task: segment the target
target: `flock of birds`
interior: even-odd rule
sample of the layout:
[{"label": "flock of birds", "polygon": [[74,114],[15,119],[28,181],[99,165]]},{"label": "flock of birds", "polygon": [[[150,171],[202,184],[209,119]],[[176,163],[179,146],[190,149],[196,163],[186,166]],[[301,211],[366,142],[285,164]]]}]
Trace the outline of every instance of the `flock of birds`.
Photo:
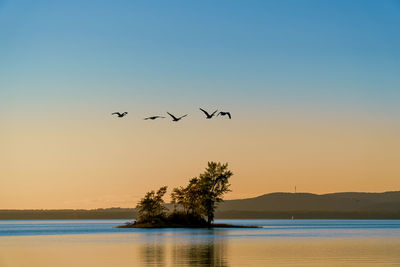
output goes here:
[{"label": "flock of birds", "polygon": [[[216,110],[212,113],[211,114],[209,113],[205,110],[201,108],[199,109],[206,115],[206,119],[210,119],[214,117],[215,116],[228,116],[230,120],[231,119],[231,115],[230,112],[222,111],[221,111],[218,113],[217,114],[218,110]],[[188,114],[182,115],[184,116],[177,117],[172,114],[168,112],[167,113],[170,117],[171,115],[172,121],[176,122],[187,116]],[[162,116],[156,115],[157,116],[152,116],[144,118],[144,120],[151,120],[167,118]],[[129,112],[125,112],[119,113],[121,112],[114,112],[110,115],[116,115],[120,118],[125,117],[128,113]]]}]

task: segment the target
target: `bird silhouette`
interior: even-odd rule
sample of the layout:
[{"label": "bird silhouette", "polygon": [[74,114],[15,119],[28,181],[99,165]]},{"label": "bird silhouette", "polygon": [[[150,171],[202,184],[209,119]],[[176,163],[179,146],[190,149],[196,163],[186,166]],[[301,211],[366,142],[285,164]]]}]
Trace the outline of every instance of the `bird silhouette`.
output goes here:
[{"label": "bird silhouette", "polygon": [[211,119],[215,114],[218,110],[215,111],[211,114],[208,113],[208,112],[201,108],[199,108],[201,111],[205,113],[206,117],[206,119]]},{"label": "bird silhouette", "polygon": [[172,121],[178,122],[176,121],[178,121],[184,117],[185,117],[189,114],[182,115],[184,116],[178,117],[178,118],[171,114],[172,113],[167,112],[167,114],[168,114],[172,117]]},{"label": "bird silhouette", "polygon": [[129,112],[125,112],[121,113],[119,112],[115,112],[110,115],[119,115],[117,116],[121,118],[127,115],[128,113]]},{"label": "bird silhouette", "polygon": [[223,116],[227,115],[229,118],[230,119],[231,119],[231,115],[230,112],[226,112],[220,111],[222,112],[219,112],[217,116],[219,115]]},{"label": "bird silhouette", "polygon": [[154,120],[160,118],[166,118],[162,116],[152,116],[150,117],[144,118],[144,120]]}]

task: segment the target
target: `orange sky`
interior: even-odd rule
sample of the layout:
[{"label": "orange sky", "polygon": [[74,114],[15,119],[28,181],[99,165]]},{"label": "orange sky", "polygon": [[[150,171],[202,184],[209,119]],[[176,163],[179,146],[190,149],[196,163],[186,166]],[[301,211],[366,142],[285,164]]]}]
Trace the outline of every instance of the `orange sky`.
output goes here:
[{"label": "orange sky", "polygon": [[399,140],[400,128],[391,121],[376,121],[372,119],[327,117],[323,119],[316,115],[301,116],[298,112],[297,119],[282,116],[280,119],[254,114],[253,119],[247,120],[248,114],[235,114],[232,120],[221,119],[205,120],[200,112],[194,110],[190,116],[178,123],[173,123],[168,119],[157,121],[144,121],[134,113],[123,119],[117,119],[105,114],[89,115],[61,113],[41,116],[24,114],[25,118],[16,116],[16,120],[6,121],[8,128],[1,132],[0,209],[51,208],[94,208],[118,206],[123,207],[134,207],[136,202],[147,191],[167,184],[171,188],[185,184],[188,180],[202,172],[209,160],[228,162],[234,173],[231,182],[233,191],[227,195],[228,199],[250,197],[277,191],[291,192],[296,184],[298,191],[318,193],[345,191],[368,191],[375,192],[400,189],[400,144]]}]

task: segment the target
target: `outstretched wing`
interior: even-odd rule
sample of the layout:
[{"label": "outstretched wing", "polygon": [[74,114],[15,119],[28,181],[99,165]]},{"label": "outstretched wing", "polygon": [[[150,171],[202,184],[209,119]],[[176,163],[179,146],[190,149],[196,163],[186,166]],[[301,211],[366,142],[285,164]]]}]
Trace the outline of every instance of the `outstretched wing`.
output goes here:
[{"label": "outstretched wing", "polygon": [[178,118],[181,119],[187,116],[189,114],[186,114],[180,117]]},{"label": "outstretched wing", "polygon": [[229,119],[231,119],[231,115],[230,112],[225,113],[228,115]]},{"label": "outstretched wing", "polygon": [[166,113],[169,114],[175,121],[177,118],[175,116],[168,112]]},{"label": "outstretched wing", "polygon": [[210,116],[208,112],[201,108],[199,108],[201,111],[205,113],[208,118]]},{"label": "outstretched wing", "polygon": [[211,115],[211,117],[215,115],[215,113],[219,110],[215,110]]},{"label": "outstretched wing", "polygon": [[118,112],[114,112],[110,115],[115,115],[116,114],[120,116],[122,114]]}]

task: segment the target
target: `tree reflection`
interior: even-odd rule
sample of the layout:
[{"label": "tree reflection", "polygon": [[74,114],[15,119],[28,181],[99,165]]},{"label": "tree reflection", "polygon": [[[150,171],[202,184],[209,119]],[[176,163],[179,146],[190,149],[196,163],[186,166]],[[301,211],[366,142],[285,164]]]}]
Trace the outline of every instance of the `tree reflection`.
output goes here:
[{"label": "tree reflection", "polygon": [[203,241],[199,242],[194,240],[191,242],[174,244],[172,251],[172,257],[173,265],[176,266],[228,266],[225,254],[225,245],[221,242],[217,242],[214,240]]},{"label": "tree reflection", "polygon": [[139,256],[140,254],[142,266],[166,266],[166,251],[165,244],[151,243],[146,243],[141,246],[139,252],[140,250]]},{"label": "tree reflection", "polygon": [[218,266],[222,267],[229,266],[226,257],[226,245],[223,240],[217,240],[211,235],[196,235],[191,237],[179,238],[165,238],[165,236],[150,243],[143,244],[139,250],[142,266]]}]

